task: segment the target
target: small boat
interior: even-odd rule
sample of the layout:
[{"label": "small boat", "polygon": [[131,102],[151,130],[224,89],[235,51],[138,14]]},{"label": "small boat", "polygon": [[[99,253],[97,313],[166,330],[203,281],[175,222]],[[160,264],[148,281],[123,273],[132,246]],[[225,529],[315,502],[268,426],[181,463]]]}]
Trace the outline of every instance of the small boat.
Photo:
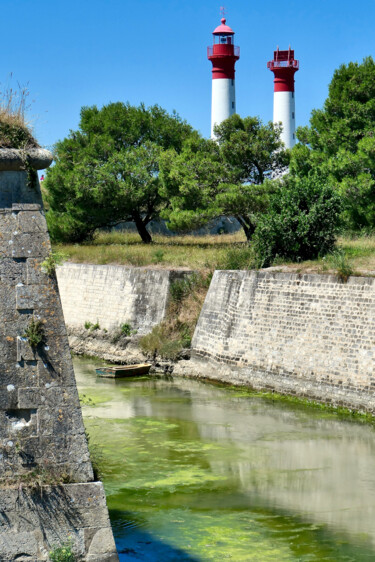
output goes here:
[{"label": "small boat", "polygon": [[151,364],[147,364],[143,363],[143,364],[124,365],[118,366],[113,366],[97,368],[96,371],[97,375],[101,377],[112,378],[116,378],[133,377],[147,374],[151,368]]}]

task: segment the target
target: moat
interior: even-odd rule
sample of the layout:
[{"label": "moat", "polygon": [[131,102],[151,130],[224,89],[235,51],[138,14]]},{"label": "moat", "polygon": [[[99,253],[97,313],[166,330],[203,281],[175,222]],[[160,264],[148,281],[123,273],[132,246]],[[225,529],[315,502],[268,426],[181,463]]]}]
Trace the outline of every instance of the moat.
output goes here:
[{"label": "moat", "polygon": [[98,363],[85,359],[74,359],[85,424],[94,456],[100,467],[120,561],[214,561],[218,560],[249,561],[345,561],[374,560],[375,554],[375,431],[371,425],[340,418],[327,411],[263,399],[244,389],[227,387],[181,378],[148,377],[118,381],[98,379],[94,373]]}]

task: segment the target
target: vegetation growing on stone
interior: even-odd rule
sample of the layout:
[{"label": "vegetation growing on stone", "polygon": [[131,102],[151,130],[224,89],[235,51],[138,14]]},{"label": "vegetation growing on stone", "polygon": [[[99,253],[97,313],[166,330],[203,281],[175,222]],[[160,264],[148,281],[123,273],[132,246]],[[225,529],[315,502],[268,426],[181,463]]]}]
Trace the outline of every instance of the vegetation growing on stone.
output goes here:
[{"label": "vegetation growing on stone", "polygon": [[150,333],[142,337],[140,341],[140,347],[147,354],[154,358],[158,355],[165,359],[175,360],[181,353],[184,348],[189,348],[196,324],[210,283],[211,275],[194,274],[185,277],[184,279],[174,281],[171,285],[170,290],[171,296],[165,319],[161,323],[154,327]]},{"label": "vegetation growing on stone", "polygon": [[36,348],[44,342],[45,336],[44,329],[44,325],[42,320],[37,320],[33,317],[30,322],[24,333],[23,337],[25,337],[32,348]]},{"label": "vegetation growing on stone", "polygon": [[27,89],[19,87],[18,89],[8,88],[4,91],[0,91],[0,148],[13,148],[26,150],[30,148],[35,148],[39,146],[32,134],[30,128],[25,119],[26,102],[28,93]]},{"label": "vegetation growing on stone", "polygon": [[54,547],[49,553],[49,557],[51,562],[76,562],[76,557],[73,552],[71,540],[59,546]]},{"label": "vegetation growing on stone", "polygon": [[66,259],[66,255],[64,253],[57,251],[53,251],[49,253],[49,254],[41,264],[41,268],[43,272],[50,276],[54,275],[57,265],[60,265]]}]

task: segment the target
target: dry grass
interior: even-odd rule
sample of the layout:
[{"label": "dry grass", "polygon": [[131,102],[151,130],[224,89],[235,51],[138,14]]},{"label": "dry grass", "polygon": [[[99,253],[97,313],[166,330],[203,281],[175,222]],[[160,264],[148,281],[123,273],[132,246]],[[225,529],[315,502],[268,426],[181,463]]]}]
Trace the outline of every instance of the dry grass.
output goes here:
[{"label": "dry grass", "polygon": [[[197,270],[205,272],[215,269],[224,269],[231,253],[245,254],[247,246],[244,234],[240,232],[233,234],[195,236],[190,235],[170,237],[158,235],[153,235],[154,242],[150,245],[146,245],[141,242],[138,235],[134,233],[117,232],[100,234],[92,243],[81,245],[60,245],[55,248],[64,253],[69,260],[77,263],[114,264],[163,268],[183,268]],[[336,248],[355,274],[366,274],[375,275],[375,235],[354,238],[346,237],[339,237]],[[273,265],[274,270],[291,271],[302,273],[335,273],[337,269],[337,256],[329,256],[325,258],[297,263],[291,263],[284,261],[279,261]],[[239,260],[239,268],[251,267],[251,261],[247,260],[249,265],[240,265],[247,262]]]},{"label": "dry grass", "polygon": [[242,232],[231,234],[196,236],[176,236],[172,237],[157,235],[153,236],[153,243],[149,245],[143,244],[137,234],[131,233],[114,232],[100,234],[92,243],[80,245],[57,245],[56,249],[67,255],[69,260],[78,263],[111,264],[142,266],[149,266],[159,268],[183,268],[199,270],[210,270],[215,268],[217,264],[223,261],[227,252],[234,247],[241,247],[246,246],[246,239]]},{"label": "dry grass", "polygon": [[27,101],[29,93],[27,88],[19,85],[15,88],[8,86],[0,91],[0,148],[33,148],[39,146],[32,134],[30,124],[26,119]]}]

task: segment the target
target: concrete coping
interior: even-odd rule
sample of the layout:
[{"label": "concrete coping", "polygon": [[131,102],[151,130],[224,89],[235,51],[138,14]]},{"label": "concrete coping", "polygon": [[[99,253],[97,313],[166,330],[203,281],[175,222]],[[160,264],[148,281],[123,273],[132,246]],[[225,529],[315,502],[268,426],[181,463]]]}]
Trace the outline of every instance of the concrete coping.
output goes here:
[{"label": "concrete coping", "polygon": [[20,171],[25,170],[25,155],[28,163],[34,170],[39,170],[44,169],[50,166],[53,160],[53,157],[51,152],[47,150],[39,148],[34,148],[25,150],[8,148],[0,149],[0,171]]}]

